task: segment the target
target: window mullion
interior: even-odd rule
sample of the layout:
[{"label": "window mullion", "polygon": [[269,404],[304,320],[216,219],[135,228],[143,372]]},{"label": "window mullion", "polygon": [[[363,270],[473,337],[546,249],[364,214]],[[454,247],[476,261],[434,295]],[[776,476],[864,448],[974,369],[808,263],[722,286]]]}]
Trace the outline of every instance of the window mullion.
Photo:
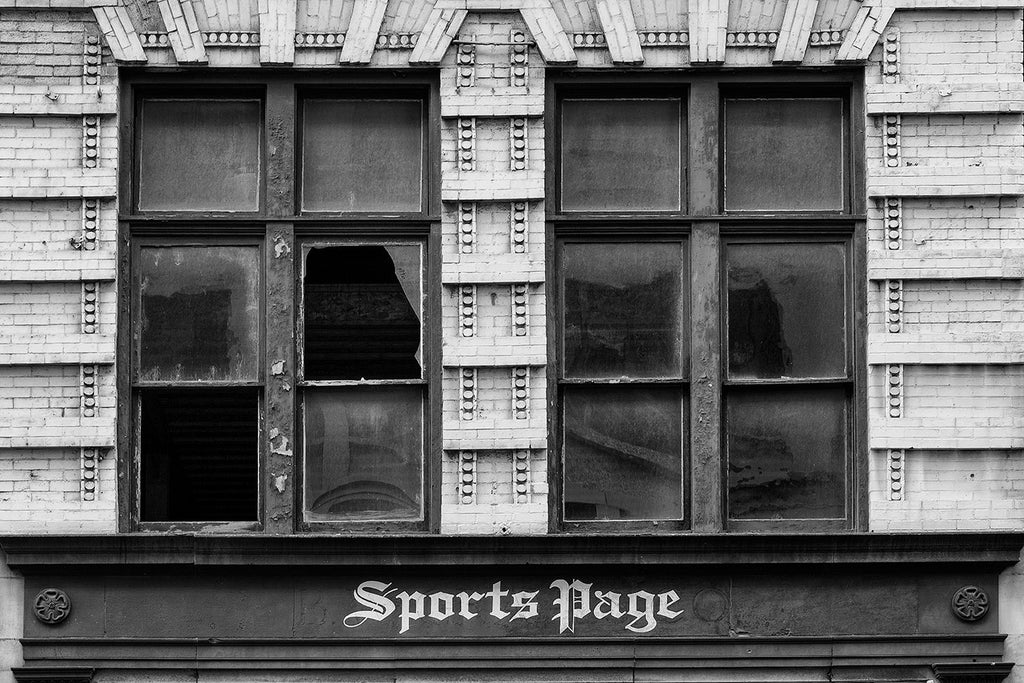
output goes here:
[{"label": "window mullion", "polygon": [[720,104],[718,84],[715,80],[694,79],[690,86],[690,93],[687,126],[689,146],[686,156],[687,161],[688,213],[697,216],[709,216],[719,214],[720,179],[719,160],[720,121],[719,108]]},{"label": "window mullion", "polygon": [[268,84],[264,124],[265,128],[264,197],[265,212],[267,216],[281,218],[294,216],[295,212],[295,152],[294,148],[296,103],[295,84],[287,81],[272,81]]},{"label": "window mullion", "polygon": [[293,262],[295,252],[294,225],[288,222],[272,222],[267,225],[265,257],[265,371],[265,420],[261,446],[265,453],[261,484],[264,496],[265,530],[271,533],[290,533],[294,531],[293,519],[297,519],[295,488],[297,482],[294,471],[295,425],[294,413],[295,405],[295,335],[294,320],[295,282]]},{"label": "window mullion", "polygon": [[691,492],[691,516],[693,531],[716,532],[723,529],[723,508],[721,434],[721,304],[719,223],[712,221],[693,223],[690,244],[691,265],[690,434]]}]

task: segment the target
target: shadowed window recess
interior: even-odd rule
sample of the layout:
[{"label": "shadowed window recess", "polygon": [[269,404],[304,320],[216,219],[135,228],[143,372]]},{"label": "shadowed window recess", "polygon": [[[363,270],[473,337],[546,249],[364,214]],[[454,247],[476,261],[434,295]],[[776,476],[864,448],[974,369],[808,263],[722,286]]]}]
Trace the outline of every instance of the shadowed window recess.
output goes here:
[{"label": "shadowed window recess", "polygon": [[422,362],[422,255],[419,243],[400,244],[314,245],[306,252],[303,282],[303,378],[305,517],[307,521],[414,520],[423,519],[424,389]]}]

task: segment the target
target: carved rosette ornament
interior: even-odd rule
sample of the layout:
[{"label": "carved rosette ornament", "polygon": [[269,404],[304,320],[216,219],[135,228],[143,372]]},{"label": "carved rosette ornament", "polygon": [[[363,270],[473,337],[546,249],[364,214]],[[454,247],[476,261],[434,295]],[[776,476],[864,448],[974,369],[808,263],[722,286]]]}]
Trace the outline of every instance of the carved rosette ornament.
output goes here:
[{"label": "carved rosette ornament", "polygon": [[982,589],[976,586],[969,585],[962,587],[953,594],[951,605],[954,614],[963,621],[970,622],[978,621],[988,613],[990,603],[988,594]]},{"label": "carved rosette ornament", "polygon": [[34,603],[34,613],[37,619],[45,624],[56,625],[67,619],[71,611],[71,601],[67,593],[58,589],[48,588],[41,591],[36,597]]}]

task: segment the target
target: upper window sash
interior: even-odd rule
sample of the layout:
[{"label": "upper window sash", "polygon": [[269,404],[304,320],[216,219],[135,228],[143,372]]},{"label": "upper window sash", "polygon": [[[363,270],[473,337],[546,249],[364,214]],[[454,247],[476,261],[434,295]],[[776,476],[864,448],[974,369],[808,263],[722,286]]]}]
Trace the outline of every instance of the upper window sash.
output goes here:
[{"label": "upper window sash", "polygon": [[556,213],[567,215],[605,214],[685,214],[687,203],[687,101],[685,88],[665,87],[643,91],[625,89],[610,97],[606,92],[569,90],[560,94],[556,106],[556,136],[558,151],[555,171]]},{"label": "upper window sash", "polygon": [[154,213],[257,214],[262,211],[265,180],[264,124],[263,97],[248,90],[226,96],[180,95],[173,90],[166,93],[141,93],[136,102],[133,176],[132,180],[133,208],[140,214]]}]

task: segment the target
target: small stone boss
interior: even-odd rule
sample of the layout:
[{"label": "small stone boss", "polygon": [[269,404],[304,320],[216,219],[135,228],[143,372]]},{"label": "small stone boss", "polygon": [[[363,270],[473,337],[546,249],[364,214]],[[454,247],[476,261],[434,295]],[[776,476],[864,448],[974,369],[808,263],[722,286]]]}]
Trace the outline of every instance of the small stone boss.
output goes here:
[{"label": "small stone boss", "polygon": [[[451,618],[472,619],[483,613],[477,610],[484,609],[489,616],[500,621],[536,618],[539,614],[538,591],[519,591],[514,593],[503,589],[500,581],[494,583],[489,591],[452,593],[441,591],[425,594],[392,588],[392,584],[378,581],[363,581],[353,592],[355,601],[365,608],[348,614],[342,621],[347,628],[356,628],[368,621],[382,622],[398,612],[399,634],[407,633],[412,622],[425,618],[440,622]],[[555,592],[550,599],[556,613],[550,619],[559,623],[559,633],[574,632],[576,621],[589,618],[623,620],[625,629],[637,633],[646,633],[656,629],[659,617],[672,621],[685,612],[672,608],[680,599],[675,589],[657,594],[641,590],[625,594],[613,591],[592,590],[594,585],[577,580],[556,579],[548,587]]]}]

